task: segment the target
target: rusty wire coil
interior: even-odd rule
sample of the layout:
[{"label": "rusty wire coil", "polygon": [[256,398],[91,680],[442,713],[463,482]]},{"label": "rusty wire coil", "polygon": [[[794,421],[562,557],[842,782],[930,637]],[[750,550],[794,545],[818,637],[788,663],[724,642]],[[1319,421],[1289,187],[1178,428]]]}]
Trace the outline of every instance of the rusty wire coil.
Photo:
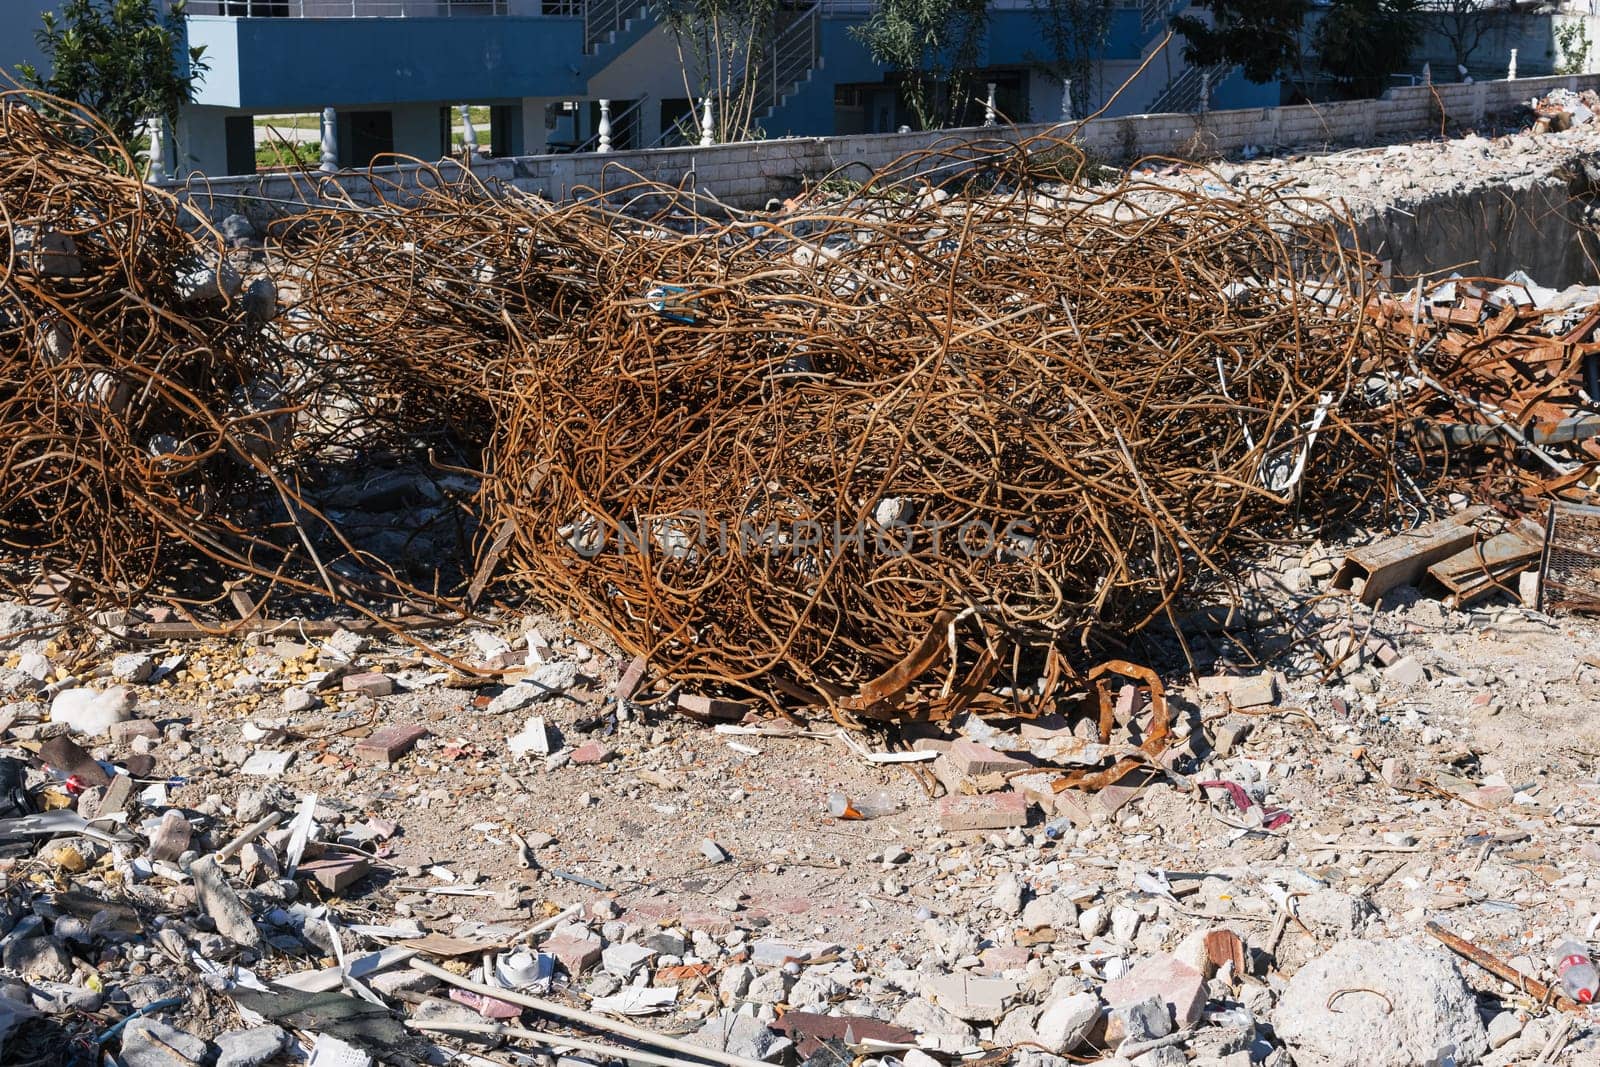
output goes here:
[{"label": "rusty wire coil", "polygon": [[42,586],[93,606],[130,606],[159,598],[192,606],[220,599],[233,584],[255,578],[260,589],[361,605],[416,592],[395,578],[385,561],[358,552],[302,491],[330,439],[305,418],[327,399],[329,377],[319,353],[297,354],[273,325],[277,287],[256,267],[231,261],[220,235],[171,196],[138,180],[135,160],[93,117],[34,93],[0,93],[0,463],[0,531],[6,583],[25,596]]},{"label": "rusty wire coil", "polygon": [[38,237],[8,238],[0,423],[12,443],[0,473],[5,540],[36,567],[81,575],[96,594],[124,599],[172,586],[183,559],[358,606],[384,594],[416,596],[387,561],[356,550],[302,488],[327,463],[450,440],[478,450],[481,573],[499,565],[511,589],[604,626],[620,645],[679,683],[831,708],[842,717],[944,716],[993,698],[1026,715],[1093,640],[1124,636],[1160,618],[1201,573],[1226,574],[1242,534],[1260,533],[1301,510],[1324,515],[1389,490],[1394,419],[1359,388],[1367,370],[1398,367],[1400,339],[1363,316],[1371,265],[1341,242],[1338,222],[1275,193],[1225,200],[1130,181],[1096,189],[1054,182],[1083,161],[1070,142],[1050,138],[941,145],[778,216],[741,214],[669,186],[631,180],[563,204],[430,172],[419,191],[375,188],[362,202],[314,205],[288,222],[271,266],[290,311],[265,325],[238,298],[187,296],[172,280],[224,253],[214,231],[185,234],[177,202],[136,182],[127,156],[109,166],[26,107],[8,106],[0,178],[6,234],[70,234],[82,269],[66,275],[42,270]]},{"label": "rusty wire coil", "polygon": [[[638,186],[542,213],[546,233],[588,220],[593,271],[568,295],[585,313],[566,328],[511,331],[512,360],[491,396],[497,409],[481,509],[490,530],[514,524],[511,575],[538,598],[603,622],[620,644],[686,685],[728,687],[782,704],[809,703],[863,716],[949,715],[1002,673],[1022,711],[1043,653],[1081,648],[1095,633],[1125,635],[1160,617],[1200,570],[1225,571],[1240,532],[1281,520],[1298,505],[1320,512],[1389,488],[1386,413],[1367,408],[1358,387],[1360,368],[1387,365],[1400,342],[1362,319],[1369,264],[1343,246],[1336,223],[1306,220],[1282,197],[1228,202],[1130,183],[1060,201],[1041,194],[1027,172],[1029,159],[1062,146],[1045,141],[970,162],[970,148],[951,155],[962,183],[948,196],[891,177],[869,183],[851,197],[782,218],[672,225],[615,211],[617,203],[674,199],[670,190]],[[898,172],[938,170],[940,160],[921,158]]]}]

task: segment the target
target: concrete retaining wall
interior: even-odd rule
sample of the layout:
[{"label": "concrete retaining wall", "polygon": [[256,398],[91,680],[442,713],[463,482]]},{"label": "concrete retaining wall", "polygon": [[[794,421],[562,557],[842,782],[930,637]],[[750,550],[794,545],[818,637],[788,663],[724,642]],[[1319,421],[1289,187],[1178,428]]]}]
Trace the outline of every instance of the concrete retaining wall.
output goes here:
[{"label": "concrete retaining wall", "polygon": [[[970,142],[977,137],[997,151],[1023,137],[1073,128],[1052,123],[1015,127],[763,141],[701,147],[492,159],[475,165],[472,172],[485,183],[505,185],[560,200],[583,188],[615,192],[643,178],[676,186],[742,208],[756,207],[833,173],[857,180],[912,153]],[[1147,156],[1202,158],[1236,152],[1248,145],[1334,147],[1436,135],[1509,114],[1555,88],[1600,88],[1600,75],[1572,75],[1516,80],[1397,88],[1380,100],[1189,114],[1140,115],[1083,123],[1073,135],[1090,153],[1119,163]],[[169,186],[215,220],[237,211],[260,222],[294,212],[296,204],[334,198],[364,205],[462,175],[458,164],[389,166],[334,175],[286,174],[190,179]],[[924,159],[913,168],[938,162]]]}]

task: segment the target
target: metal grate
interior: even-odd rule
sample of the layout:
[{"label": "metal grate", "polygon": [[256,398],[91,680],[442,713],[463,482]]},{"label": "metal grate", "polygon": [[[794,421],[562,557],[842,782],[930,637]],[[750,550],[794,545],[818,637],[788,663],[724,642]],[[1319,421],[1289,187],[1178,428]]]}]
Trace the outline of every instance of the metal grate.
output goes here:
[{"label": "metal grate", "polygon": [[1554,502],[1551,507],[1548,519],[1540,598],[1541,608],[1547,611],[1568,610],[1600,613],[1600,507]]}]

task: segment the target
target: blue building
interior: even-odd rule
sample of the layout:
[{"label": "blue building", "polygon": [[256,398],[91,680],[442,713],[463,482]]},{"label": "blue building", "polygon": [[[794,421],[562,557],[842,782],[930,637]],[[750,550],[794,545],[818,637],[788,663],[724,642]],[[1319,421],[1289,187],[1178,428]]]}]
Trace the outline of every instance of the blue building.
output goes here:
[{"label": "blue building", "polygon": [[[168,173],[228,174],[254,171],[255,116],[336,110],[338,163],[357,167],[388,151],[434,160],[449,152],[454,108],[465,103],[490,107],[486,147],[497,156],[592,148],[602,100],[607,101],[614,148],[670,143],[697,130],[699,117],[675,37],[657,18],[647,0],[189,0],[188,43],[204,47],[209,68],[179,123]],[[892,78],[849,31],[869,17],[873,0],[784,0],[764,84],[754,94],[755,121],[767,137],[892,131],[911,121]],[[1048,121],[1061,117],[1062,83],[1045,72],[1051,65],[1033,0],[1002,0],[991,5],[991,22],[981,49],[978,95],[993,82],[999,113],[1015,121]],[[1277,86],[1254,86],[1228,73],[1187,70],[1174,41],[1110,102],[1109,115],[1195,108],[1205,84],[1215,107],[1277,104]],[[1078,115],[1098,109],[1161,44],[1167,17],[1188,0],[1135,0],[1114,6],[1093,85],[1072,87]],[[9,67],[30,55],[41,0],[12,1],[0,6],[0,64]]]}]

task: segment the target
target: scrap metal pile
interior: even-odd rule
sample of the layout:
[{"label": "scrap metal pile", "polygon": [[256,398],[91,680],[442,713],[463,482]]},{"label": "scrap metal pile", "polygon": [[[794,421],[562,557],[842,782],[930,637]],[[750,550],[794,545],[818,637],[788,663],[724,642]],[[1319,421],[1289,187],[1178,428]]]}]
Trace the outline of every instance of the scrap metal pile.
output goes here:
[{"label": "scrap metal pile", "polygon": [[[520,589],[603,625],[619,644],[674,681],[869,717],[945,717],[974,700],[1037,714],[1040,671],[1068,671],[1052,654],[1159,619],[1201,568],[1225,573],[1237,532],[1283,521],[1296,509],[1348,508],[1387,485],[1385,414],[1362,400],[1359,371],[1389,362],[1401,344],[1361,316],[1367,271],[1329,222],[1282,226],[1283,198],[1228,205],[1131,184],[1067,202],[1038,194],[1028,168],[1056,144],[1036,142],[988,159],[952,197],[894,177],[777,218],[695,214],[676,190],[646,184],[561,205],[446,183],[380,210],[331,210],[295,223],[313,238],[306,320],[364,368],[392,365],[420,404],[480,394],[491,416],[468,419],[467,433],[490,427],[479,506],[485,543]],[[896,175],[951,171],[959,149],[900,162]]]},{"label": "scrap metal pile", "polygon": [[1129,215],[1137,190],[1120,188],[1092,201],[1051,205],[1029,194],[1022,153],[991,177],[1000,188],[951,199],[890,196],[876,189],[759,227],[736,223],[688,236],[633,237],[625,221],[580,204],[559,213],[617,234],[596,266],[580,330],[523,335],[501,395],[484,514],[515,522],[514,576],[539,596],[603,620],[622,645],[686,684],[716,683],[865,716],[946,717],[1005,677],[1010,710],[1032,714],[1039,665],[1016,653],[1080,647],[1094,630],[1124,635],[1156,619],[1202,567],[1224,572],[1238,531],[1282,520],[1294,507],[1351,506],[1390,477],[1381,452],[1356,427],[1374,417],[1353,394],[1354,368],[1385,360],[1386,334],[1366,327],[1346,279],[1361,280],[1330,226],[1277,231],[1262,204],[1223,207],[1197,196]]},{"label": "scrap metal pile", "polygon": [[[396,587],[382,561],[357,558],[335,528],[301,496],[299,465],[328,443],[298,419],[327,385],[315,364],[291,351],[268,323],[276,316],[277,286],[264,276],[246,286],[215,231],[189,219],[199,236],[186,231],[178,201],[138,180],[135,160],[89,117],[69,124],[45,117],[30,94],[0,93],[0,452],[0,540],[7,552],[4,579],[26,596],[39,584],[96,606],[166,600],[195,605],[225,596],[223,582],[252,575],[285,590],[351,601]],[[330,545],[346,558],[340,571],[331,570]]]},{"label": "scrap metal pile", "polygon": [[1396,297],[1387,294],[1369,303],[1368,315],[1411,342],[1404,373],[1414,391],[1407,401],[1410,413],[1422,421],[1419,443],[1432,445],[1443,466],[1441,474],[1458,479],[1481,498],[1556,497],[1580,502],[1592,497],[1600,451],[1595,439],[1600,430],[1600,287],[1576,286],[1557,292],[1520,275],[1508,280],[1454,278]]},{"label": "scrap metal pile", "polygon": [[[8,443],[0,500],[9,547],[39,575],[79,575],[103,598],[172,593],[195,558],[372,611],[376,597],[420,595],[352,546],[298,488],[328,456],[454,439],[480,456],[479,568],[546,606],[588,618],[674,683],[829,709],[842,718],[946,717],[966,706],[1034,715],[1090,655],[1169,613],[1202,571],[1225,577],[1242,542],[1297,519],[1347,514],[1392,492],[1401,393],[1373,391],[1370,380],[1461,352],[1420,346],[1373,314],[1372,265],[1342,244],[1342,226],[1278,193],[1225,202],[1137,182],[1052,196],[1033,169],[1066,147],[1051,139],[929,152],[902,160],[858,189],[774,216],[702,210],[675,189],[646,183],[560,205],[464,179],[364,205],[320,205],[290,220],[270,267],[296,306],[276,322],[230,285],[216,235],[185,236],[176,203],[132,179],[125,154],[103,164],[79,136],[18,105],[1,109],[0,204],[6,214],[0,412]],[[915,175],[948,176],[938,191]]]}]

